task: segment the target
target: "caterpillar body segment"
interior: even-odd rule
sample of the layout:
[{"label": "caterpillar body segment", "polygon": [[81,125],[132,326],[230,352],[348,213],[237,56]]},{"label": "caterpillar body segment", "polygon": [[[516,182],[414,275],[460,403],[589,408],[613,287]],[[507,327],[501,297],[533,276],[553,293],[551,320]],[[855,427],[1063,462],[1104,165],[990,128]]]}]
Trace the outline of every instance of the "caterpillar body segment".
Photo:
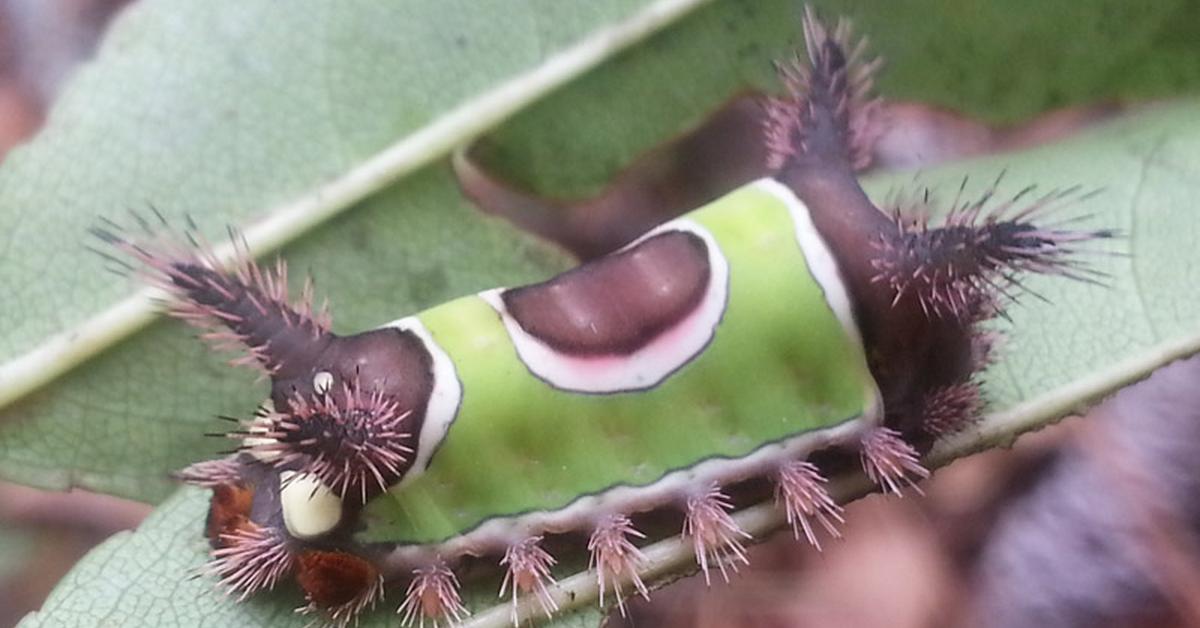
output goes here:
[{"label": "caterpillar body segment", "polygon": [[[853,443],[881,420],[882,407],[850,318],[840,318],[826,296],[843,292],[834,267],[823,268],[828,284],[819,283],[796,236],[794,196],[771,181],[744,187],[681,221],[683,233],[705,232],[729,273],[714,273],[706,291],[720,293],[716,317],[686,312],[643,344],[656,350],[648,359],[641,346],[603,355],[558,353],[560,370],[527,361],[521,343],[539,343],[535,336],[513,334],[496,298],[466,297],[416,316],[432,341],[450,357],[462,386],[461,406],[441,439],[420,442],[418,457],[433,447],[427,466],[413,467],[399,485],[369,503],[363,514],[369,528],[363,540],[419,546],[449,542],[442,555],[508,539],[537,522],[534,533],[572,529],[604,507],[624,513],[653,509],[669,499],[684,499],[696,482],[724,484],[745,479],[815,448]],[[606,390],[577,387],[580,372],[590,371],[602,382],[609,371],[641,378]],[[655,243],[653,235],[625,250],[635,260],[639,247]],[[713,299],[703,296],[692,310],[702,312]],[[684,270],[655,268],[649,271],[656,276]],[[487,453],[486,473],[481,473],[481,451]],[[654,233],[674,232],[669,222]],[[562,286],[548,281],[546,290]]]},{"label": "caterpillar body segment", "polygon": [[[505,591],[536,596],[541,610],[553,612],[551,557],[539,543],[545,535],[587,532],[593,567],[608,599],[624,607],[631,575],[635,593],[648,593],[637,575],[641,534],[630,515],[662,509],[679,511],[700,563],[728,577],[745,559],[745,535],[727,514],[732,503],[721,488],[759,477],[781,477],[780,503],[798,522],[812,519],[831,531],[837,513],[814,466],[796,467],[815,449],[854,448],[882,426],[883,407],[857,330],[849,291],[807,208],[789,189],[770,179],[750,184],[590,265],[537,285],[471,295],[357,336],[334,336],[320,361],[297,371],[295,393],[272,399],[237,431],[243,451],[224,461],[196,463],[180,477],[213,488],[214,573],[231,589],[244,596],[293,576],[307,594],[303,613],[327,608],[326,618],[340,624],[381,597],[379,578],[407,582],[401,616],[407,622],[462,616],[453,566],[461,556],[494,556],[506,571]],[[404,460],[388,467],[388,457],[350,455],[372,445],[385,447]],[[363,583],[356,596],[321,579],[326,576]],[[247,499],[230,478],[243,478],[253,499]],[[357,355],[353,369],[338,360],[342,355]]]},{"label": "caterpillar body segment", "polygon": [[1110,234],[1038,228],[1047,200],[1024,202],[1020,194],[991,211],[986,198],[957,208],[944,226],[900,218],[877,209],[854,179],[877,124],[869,89],[875,67],[843,23],[831,32],[806,11],[807,58],[781,70],[790,94],[768,103],[766,137],[774,176],[752,182],[678,219],[662,224],[620,250],[539,284],[472,294],[359,334],[339,336],[307,304],[288,304],[282,266],[273,274],[246,262],[227,272],[204,249],[144,246],[106,231],[101,235],[144,264],[154,279],[181,300],[173,312],[244,348],[272,379],[269,403],[229,434],[240,446],[229,459],[194,464],[180,478],[214,490],[206,531],[214,548],[210,571],[241,598],[293,576],[306,596],[302,611],[344,626],[392,589],[401,595],[398,612],[403,625],[459,621],[466,615],[455,567],[467,557],[493,559],[504,575],[501,596],[532,596],[547,616],[556,610],[550,539],[584,537],[603,604],[650,592],[640,575],[644,538],[637,518],[663,512],[676,515],[707,578],[712,567],[726,577],[746,562],[747,537],[729,514],[746,485],[766,479],[795,535],[820,548],[819,528],[836,538],[842,512],[827,491],[815,454],[857,454],[868,477],[892,494],[928,475],[918,456],[934,437],[961,429],[983,406],[973,375],[986,363],[990,337],[977,324],[997,313],[1020,271],[1080,276],[1072,257],[1083,241]]}]

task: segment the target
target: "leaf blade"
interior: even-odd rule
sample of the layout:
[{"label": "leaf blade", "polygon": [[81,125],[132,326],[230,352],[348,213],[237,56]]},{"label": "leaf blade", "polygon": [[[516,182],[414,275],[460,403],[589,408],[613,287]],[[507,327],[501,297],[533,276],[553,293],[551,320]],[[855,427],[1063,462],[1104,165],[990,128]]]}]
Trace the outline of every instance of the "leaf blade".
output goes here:
[{"label": "leaf blade", "polygon": [[[58,378],[56,390],[92,402],[70,383],[97,379],[67,372],[150,324],[158,316],[154,290],[123,297],[126,285],[103,274],[78,239],[96,219],[97,207],[163,205],[166,215],[195,214],[205,232],[214,233],[227,224],[240,224],[252,251],[262,253],[276,249],[404,177],[413,176],[449,150],[631,44],[668,25],[707,0],[613,0],[578,10],[537,0],[514,4],[440,6],[415,0],[409,4],[332,12],[317,2],[281,14],[268,3],[241,3],[229,11],[167,3],[129,10],[96,60],[64,95],[42,137],[9,159],[0,177],[0,225],[16,233],[7,254],[23,262],[6,266],[9,283],[22,288],[0,313],[9,323],[0,346],[0,405],[5,416],[30,425],[7,426],[0,438],[0,473],[18,481],[60,490],[74,485],[152,500],[164,495],[165,468],[147,464],[159,476],[141,487],[130,469],[124,481],[70,462],[88,456],[28,445],[84,417],[46,400],[52,390],[12,405]],[[294,87],[312,66],[330,73],[358,58],[387,54],[398,42],[429,49],[429,67],[404,70],[403,94],[395,100],[402,119],[390,120],[385,106],[365,123],[344,110],[362,111],[351,95],[391,93],[366,80],[350,84],[327,122],[320,114],[304,116],[271,91]],[[138,181],[123,166],[70,168],[70,154],[81,154],[107,128],[115,128],[112,144],[136,154],[122,159],[149,163]],[[513,276],[535,277],[566,263],[547,252],[516,274],[506,260],[479,261],[478,268],[509,269],[482,284],[447,286],[434,298],[445,298]],[[54,220],[28,220],[19,210],[18,200],[44,198],[49,184],[63,186]],[[164,87],[172,94],[120,107],[93,115],[93,103],[114,99],[133,86]],[[296,151],[286,138],[301,131],[289,114],[324,130]],[[486,243],[497,228],[516,247],[529,247],[528,238],[491,224],[472,232]],[[476,45],[474,54],[444,54],[444,37],[460,43],[457,49]],[[215,46],[189,32],[188,26],[219,35]],[[331,93],[310,87],[297,93],[317,102]],[[508,32],[532,33],[512,52]],[[101,457],[122,458],[122,447],[94,449]],[[339,125],[347,117],[370,130],[343,131]],[[154,164],[169,148],[179,148],[177,160]],[[67,172],[48,183],[44,173],[58,164]],[[188,63],[188,50],[216,55]],[[165,79],[148,78],[166,64],[172,68]],[[453,182],[433,194],[449,201]],[[174,37],[184,42],[183,51],[170,49]],[[305,36],[319,41],[299,52]],[[246,93],[222,91],[229,81]],[[211,393],[224,386],[206,377]],[[250,392],[240,393],[241,407],[250,402]],[[143,398],[143,407],[164,404]],[[177,412],[169,403],[159,414]],[[476,14],[464,25],[455,19]],[[302,163],[293,152],[317,163]],[[254,24],[274,25],[255,32]]]},{"label": "leaf blade", "polygon": [[[1047,285],[1061,285],[1054,303],[1029,302],[1014,309],[1010,343],[1000,350],[1000,364],[1036,358],[1054,360],[1061,376],[1048,378],[1043,370],[1026,376],[1041,383],[1036,387],[1025,385],[1021,397],[1005,397],[1005,383],[992,378],[987,385],[995,400],[991,413],[979,428],[941,444],[929,459],[938,466],[987,446],[999,444],[1088,404],[1174,358],[1200,350],[1200,331],[1194,321],[1200,318],[1200,301],[1174,298],[1175,285],[1158,285],[1159,295],[1176,306],[1158,314],[1163,342],[1148,341],[1131,347],[1119,336],[1095,351],[1125,361],[1097,370],[1092,352],[1076,352],[1076,341],[1060,343],[1056,354],[1049,356],[1033,339],[1062,339],[1064,331],[1082,326],[1079,318],[1054,319],[1054,314],[1067,307],[1088,316],[1083,322],[1101,322],[1100,337],[1124,319],[1105,320],[1105,306],[1127,306],[1142,299],[1128,282],[1130,257],[1103,257],[1100,265],[1115,276],[1112,288],[1098,288],[1047,277]],[[1171,137],[1171,159],[1149,162],[1157,172],[1170,174],[1184,189],[1191,185],[1185,173],[1200,173],[1200,134],[1200,100],[1193,99],[1122,121],[1056,147],[956,164],[928,174],[929,181],[942,181],[954,189],[964,172],[976,173],[973,179],[989,182],[1001,168],[1008,166],[1013,187],[1020,188],[1020,172],[1042,172],[1041,183],[1068,185],[1079,182],[1070,165],[1085,157],[1096,163],[1114,162],[1118,171],[1130,160],[1139,164],[1168,129]],[[160,548],[157,555],[187,557],[170,559],[179,563],[146,580],[154,585],[181,580],[183,570],[202,563],[205,550],[199,527],[204,509],[204,493],[189,488],[162,507],[133,537],[146,536],[140,543]],[[132,547],[86,557],[79,568],[86,577],[72,575],[40,615],[32,616],[22,628],[40,625],[73,625],[74,617],[65,611],[101,594],[97,583],[122,577],[124,566],[115,564],[112,577],[90,572],[116,556],[143,551]],[[1130,204],[1131,195],[1116,193],[1088,201],[1098,225],[1117,217],[1135,221],[1143,212],[1162,218],[1163,212],[1189,223],[1190,195],[1167,191],[1165,202]],[[223,621],[266,621],[270,625],[302,626],[302,618],[285,618],[287,594],[266,596],[243,605],[224,603],[217,612]],[[654,577],[676,577],[693,569],[689,544],[676,537],[657,542],[646,550],[651,559],[647,572]],[[156,616],[180,603],[184,613],[195,613],[193,606],[209,603],[195,583],[188,580],[182,601],[156,599],[147,591],[135,596],[133,606],[114,616],[136,627],[139,615]],[[566,607],[582,609],[583,615],[567,614],[555,622],[585,622],[596,616],[591,606],[597,596],[594,577],[580,573],[565,578],[556,593]],[[494,583],[483,582],[466,594],[476,615],[468,625],[474,628],[498,628],[509,625],[507,605],[494,603]],[[1193,248],[1155,251],[1155,242],[1143,233],[1131,241],[1134,252],[1149,250],[1152,257],[1172,258],[1187,267],[1175,280],[1190,281],[1200,260]],[[744,528],[760,535],[782,524],[781,514],[768,505],[746,509],[737,515]],[[861,495],[866,487],[861,477],[844,477],[831,483],[831,491],[843,501]],[[899,174],[872,179],[870,186],[878,198],[899,181],[907,182],[911,175]],[[379,609],[364,620],[366,627],[395,621],[389,609]],[[1190,231],[1153,237],[1187,238]],[[538,613],[534,603],[527,608],[530,617]],[[1110,186],[1119,189],[1122,184],[1114,180]],[[178,507],[187,513],[174,515]],[[73,595],[81,600],[68,603]]]}]

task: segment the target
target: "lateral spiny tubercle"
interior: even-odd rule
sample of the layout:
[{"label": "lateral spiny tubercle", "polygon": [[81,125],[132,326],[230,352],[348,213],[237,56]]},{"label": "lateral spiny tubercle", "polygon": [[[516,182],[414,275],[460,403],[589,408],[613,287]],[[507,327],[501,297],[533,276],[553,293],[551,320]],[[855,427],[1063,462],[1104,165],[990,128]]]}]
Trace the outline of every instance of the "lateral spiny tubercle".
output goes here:
[{"label": "lateral spiny tubercle", "polygon": [[[766,102],[764,137],[774,175],[660,228],[618,253],[541,284],[468,297],[444,306],[462,320],[494,321],[489,333],[513,345],[507,357],[525,368],[476,369],[445,333],[445,319],[429,312],[349,337],[332,333],[325,309],[314,309],[310,282],[296,303],[289,300],[285,264],[263,270],[245,255],[228,270],[194,233],[177,242],[154,232],[131,235],[112,224],[94,232],[138,265],[138,274],[174,297],[168,313],[201,328],[204,339],[242,354],[233,363],[256,366],[272,383],[264,406],[226,433],[237,445],[228,458],[195,463],[177,477],[214,491],[205,531],[213,547],[208,572],[240,600],[294,578],[306,597],[298,610],[335,625],[348,625],[391,590],[404,593],[398,611],[404,625],[465,618],[456,566],[467,556],[495,558],[518,623],[516,600],[529,595],[547,617],[559,610],[549,541],[583,533],[603,603],[650,593],[640,574],[643,519],[677,510],[706,578],[713,567],[725,578],[746,562],[747,535],[729,514],[756,493],[746,487],[767,480],[795,536],[819,548],[821,531],[838,538],[842,516],[819,465],[832,452],[857,453],[869,478],[891,494],[927,476],[919,454],[934,438],[963,429],[985,405],[974,377],[988,362],[991,338],[979,324],[1000,314],[1024,275],[1047,274],[1092,281],[1099,276],[1077,259],[1087,242],[1113,234],[1047,225],[1057,206],[1083,200],[1074,190],[1037,195],[1031,189],[997,202],[995,187],[976,201],[955,200],[946,219],[936,227],[919,215],[881,211],[866,197],[855,178],[880,130],[872,81],[878,66],[844,20],[830,31],[809,8],[804,15],[805,54],[779,67],[788,94]],[[795,373],[822,367],[851,385],[836,398],[785,398],[780,412],[798,421],[789,433],[768,437],[754,415],[740,415],[738,395],[773,394],[769,383],[752,381],[727,393],[706,383],[744,379],[746,366],[725,366],[711,358],[728,343],[763,347],[763,368],[782,363],[761,332],[792,319],[740,322],[732,307],[755,312],[754,304],[739,305],[741,268],[784,259],[808,271],[806,288],[777,282],[779,293],[807,304],[794,318],[835,330],[826,353],[842,360],[787,365]],[[444,468],[456,455],[454,441],[482,443],[473,453],[476,472],[529,451],[529,473],[614,474],[606,489],[585,489],[588,478],[521,478],[579,492],[557,508],[531,507],[513,484],[497,484],[487,503],[459,505],[483,518],[435,541],[359,539],[365,510],[386,521],[384,502],[449,500],[421,483],[473,485]],[[592,461],[588,472],[538,462],[565,445],[533,437],[554,428],[560,407],[598,408],[596,422],[628,412],[654,412],[667,397],[677,426],[656,415],[608,431],[634,430],[614,452],[678,453],[646,447],[665,429],[763,440],[735,456],[713,444],[683,475],[666,472],[649,484],[629,484],[622,463]],[[765,222],[795,235],[788,248],[754,255],[710,217],[761,211]],[[493,415],[490,428],[475,416],[522,405],[523,399],[472,397],[511,389],[538,391],[519,422]],[[420,524],[392,520],[390,530],[435,537],[453,516],[417,513]],[[667,392],[698,379],[706,400]],[[714,407],[725,411],[722,426],[696,423]],[[819,414],[839,403],[856,409],[852,418]],[[475,378],[498,376],[515,378],[502,387]],[[639,466],[671,466],[646,453]]]}]

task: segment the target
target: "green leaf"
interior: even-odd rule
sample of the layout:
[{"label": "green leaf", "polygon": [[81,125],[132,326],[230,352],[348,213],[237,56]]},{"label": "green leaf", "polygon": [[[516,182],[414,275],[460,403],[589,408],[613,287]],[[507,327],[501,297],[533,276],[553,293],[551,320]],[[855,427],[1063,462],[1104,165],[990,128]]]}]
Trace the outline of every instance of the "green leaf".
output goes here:
[{"label": "green leaf", "polygon": [[[294,614],[293,609],[300,604],[299,593],[289,586],[254,598],[253,603],[237,604],[216,589],[209,577],[198,577],[207,558],[208,543],[197,531],[207,509],[207,491],[186,487],[167,500],[134,532],[121,532],[97,547],[67,575],[38,612],[29,615],[19,624],[20,628],[81,626],[161,627],[186,626],[234,626],[301,627],[312,619]],[[360,623],[364,628],[393,627],[399,622],[394,612],[400,598],[394,591],[389,599]],[[465,600],[478,609],[496,603],[495,589],[471,591]],[[598,625],[599,611],[589,610],[574,614],[562,627]],[[502,623],[508,626],[507,607],[500,613]]]},{"label": "green leaf", "polygon": [[[905,0],[884,5],[854,0],[814,2],[825,16],[847,16],[885,62],[876,90],[890,101],[910,100],[944,106],[997,122],[1020,121],[1051,108],[1110,100],[1153,99],[1200,89],[1200,52],[1190,26],[1200,21],[1200,4],[1179,0],[1136,5],[1120,0],[1071,1]],[[489,136],[479,152],[490,170],[523,187],[553,197],[591,196],[638,155],[683,130],[695,126],[734,94],[750,90],[777,91],[771,63],[802,40],[797,24],[798,3],[792,0],[727,1],[708,6],[651,41],[574,82],[570,88],[527,109]]]},{"label": "green leaf", "polygon": [[[1009,441],[1018,434],[1078,410],[1171,360],[1200,350],[1200,302],[1189,295],[1200,257],[1192,243],[1200,234],[1192,213],[1200,162],[1200,101],[1194,100],[1153,110],[1054,147],[955,165],[922,175],[921,180],[952,194],[964,174],[980,188],[1007,167],[1006,189],[1016,191],[1032,180],[1045,188],[1104,184],[1103,192],[1078,206],[1089,226],[1107,225],[1121,228],[1126,236],[1107,247],[1130,256],[1095,255],[1094,266],[1112,275],[1106,286],[1094,286],[1052,277],[1035,278],[1029,285],[1051,300],[1026,299],[1010,309],[1011,323],[1000,324],[1006,335],[995,364],[985,375],[991,414],[976,429],[940,446],[933,459],[938,465],[984,447]],[[186,574],[204,561],[206,545],[201,533],[205,495],[189,488],[162,506],[136,533],[122,535],[85,557],[39,613],[21,625],[229,625],[259,622],[272,626],[301,626],[304,621],[287,615],[288,608],[299,604],[298,593],[283,591],[239,605],[220,600],[206,580],[189,580]],[[650,578],[669,577],[691,569],[689,544],[676,537],[648,547]],[[499,628],[508,624],[507,607],[494,605],[495,582],[487,581],[471,587],[466,596],[476,616],[470,626]],[[589,608],[597,597],[592,575],[579,574],[562,579],[556,590],[565,606]],[[737,515],[744,528],[760,536],[781,523],[779,513],[769,506],[749,509]],[[896,186],[910,184],[912,174],[872,178],[869,186],[879,199]],[[368,616],[366,627],[394,623],[395,592],[386,607]],[[854,478],[841,478],[833,492],[844,500],[857,496],[864,487]],[[594,610],[583,617],[567,613],[565,622],[593,622]]]},{"label": "green leaf", "polygon": [[[245,415],[265,393],[242,372],[228,370],[177,323],[153,323],[151,305],[133,283],[103,273],[99,257],[87,252],[85,230],[104,215],[130,223],[124,212],[154,204],[170,216],[194,215],[215,241],[230,223],[245,229],[258,252],[292,242],[285,253],[295,269],[312,273],[335,307],[336,328],[356,331],[476,289],[537,279],[570,263],[557,252],[469,209],[441,164],[428,165],[448,149],[524,106],[533,104],[488,140],[488,165],[549,195],[592,191],[633,156],[695,123],[739,89],[772,84],[770,62],[798,38],[794,1],[717,2],[547,99],[545,92],[705,0],[607,0],[570,8],[552,0],[367,3],[298,3],[283,11],[267,0],[224,4],[162,0],[134,6],[118,20],[98,57],[67,89],[40,138],[9,157],[0,173],[0,226],[6,299],[0,300],[0,477],[47,488],[77,486],[155,502],[173,490],[167,474],[226,445],[200,435],[219,428],[212,415]],[[1163,2],[1132,12],[1121,2],[1021,4],[1001,8],[976,0],[947,9],[937,0],[911,0],[904,10],[850,13],[890,62],[881,90],[891,97],[923,97],[1003,118],[1100,96],[1159,95],[1200,83],[1200,53],[1180,29],[1199,18],[1195,4]],[[997,12],[1022,14],[1019,27]]]},{"label": "green leaf", "polygon": [[[42,385],[0,414],[0,476],[44,486],[79,485],[155,501],[172,490],[166,474],[221,447],[200,437],[215,413],[245,413],[263,394],[243,372],[228,370],[175,323],[157,323],[103,354],[99,351],[149,320],[144,301],[126,299],[133,286],[91,268],[98,260],[82,250],[85,226],[152,201],[172,216],[193,213],[207,232],[218,235],[227,222],[250,227],[257,250],[270,250],[321,224],[284,251],[296,270],[311,270],[334,305],[339,330],[364,328],[476,289],[531,280],[566,266],[568,259],[467,208],[437,156],[518,108],[538,101],[489,139],[489,164],[548,195],[593,191],[633,156],[694,123],[741,87],[770,85],[769,62],[797,38],[793,1],[717,2],[547,99],[523,82],[580,41],[592,41],[596,24],[637,25],[638,7],[691,7],[688,2],[476,2],[336,3],[208,2],[162,0],[137,4],[116,24],[98,60],[80,74],[34,145],[10,157],[0,175],[0,232],[5,234],[3,276],[8,292],[0,307],[0,400]],[[963,171],[980,187],[1007,166],[1009,184],[1108,186],[1086,206],[1091,224],[1123,228],[1129,237],[1116,246],[1134,257],[1099,257],[1098,265],[1114,274],[1108,289],[1050,279],[1033,284],[1054,302],[1019,305],[988,388],[998,413],[938,455],[955,456],[1071,411],[1176,355],[1196,351],[1193,228],[1190,215],[1200,152],[1200,103],[1190,102],[1147,114],[1053,148],[965,164],[922,176],[952,192]],[[1197,8],[1185,2],[1154,4],[1131,13],[1120,0],[1097,2],[1066,19],[1067,2],[1007,4],[911,0],[900,9],[854,16],[891,63],[880,89],[885,95],[937,101],[1008,120],[1049,106],[1118,95],[1158,96],[1200,84],[1200,54],[1187,36]],[[300,599],[289,589],[238,606],[213,593],[209,579],[187,577],[204,559],[204,493],[187,489],[166,502],[137,532],[116,537],[83,560],[28,625],[304,625],[290,610]],[[51,340],[123,302],[106,334],[57,345]],[[468,592],[481,625],[507,626],[507,609],[493,607],[491,586]],[[687,549],[670,539],[651,552],[663,574],[685,570]],[[18,358],[46,348],[65,351],[66,362],[35,363],[32,375]],[[565,580],[578,605],[592,607],[590,577]],[[396,157],[394,149],[430,127],[445,132]],[[365,625],[394,625],[396,593]],[[742,514],[759,531],[775,523],[769,508]],[[484,98],[513,85],[521,98],[498,105]],[[875,180],[876,198],[912,175]],[[437,126],[447,111],[461,112],[460,127]],[[597,613],[588,611],[568,621],[594,626]],[[283,228],[263,220],[284,215]],[[65,364],[87,363],[63,376]]]},{"label": "green leaf", "polygon": [[[431,162],[527,103],[687,11],[704,0],[607,0],[576,6],[551,0],[354,3],[203,2],[167,0],[135,5],[119,19],[94,63],[84,69],[59,101],[42,136],[10,156],[0,176],[0,224],[6,261],[0,274],[8,291],[0,309],[0,407],[0,476],[47,488],[84,487],[155,502],[173,489],[167,473],[225,447],[201,434],[218,429],[210,418],[219,413],[245,415],[265,393],[252,379],[224,367],[177,324],[156,324],[104,353],[100,352],[151,322],[155,308],[145,291],[129,296],[136,283],[104,273],[100,257],[86,250],[86,230],[104,216],[131,224],[127,209],[145,213],[152,204],[180,225],[188,214],[216,241],[229,223],[240,227],[255,251],[272,250],[324,222],[323,229],[292,244],[287,255],[297,269],[310,269],[336,304],[336,328],[355,330],[387,322],[421,307],[498,284],[533,280],[566,267],[566,257],[499,222],[477,217],[462,199],[446,167]],[[331,217],[353,205],[345,219]]]}]

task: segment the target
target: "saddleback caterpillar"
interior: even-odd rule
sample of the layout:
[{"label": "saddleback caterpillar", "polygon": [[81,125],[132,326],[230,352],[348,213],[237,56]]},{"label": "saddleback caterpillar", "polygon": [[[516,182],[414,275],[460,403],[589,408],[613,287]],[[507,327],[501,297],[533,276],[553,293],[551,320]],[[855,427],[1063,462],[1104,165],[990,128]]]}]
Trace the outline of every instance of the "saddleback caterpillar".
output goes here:
[{"label": "saddleback caterpillar", "polygon": [[875,67],[843,22],[830,32],[809,10],[804,17],[807,54],[779,67],[789,95],[767,102],[765,136],[774,172],[682,217],[662,224],[619,250],[536,285],[483,291],[355,335],[334,335],[307,288],[297,304],[289,300],[284,267],[265,272],[248,259],[226,271],[195,237],[186,245],[136,240],[111,229],[98,231],[176,299],[171,313],[206,330],[208,339],[245,350],[236,362],[260,368],[272,384],[268,401],[227,433],[240,444],[228,459],[196,463],[179,474],[184,481],[213,489],[206,531],[213,548],[209,571],[241,599],[292,578],[308,598],[303,610],[343,625],[395,588],[404,624],[462,619],[457,566],[468,557],[492,561],[504,571],[502,596],[533,596],[547,615],[553,614],[550,538],[579,538],[605,597],[622,606],[629,593],[648,594],[639,576],[640,516],[675,512],[707,578],[713,567],[724,577],[746,561],[746,536],[729,513],[769,486],[798,537],[818,545],[817,527],[837,537],[841,510],[824,489],[825,474],[857,456],[869,477],[888,493],[928,475],[918,456],[937,436],[960,429],[975,418],[982,404],[974,376],[986,363],[991,340],[978,324],[997,315],[1021,274],[1046,273],[1089,279],[1088,271],[1072,259],[1080,243],[1109,234],[1039,226],[1065,193],[956,202],[943,225],[875,207],[854,176],[880,124],[870,90]]}]

